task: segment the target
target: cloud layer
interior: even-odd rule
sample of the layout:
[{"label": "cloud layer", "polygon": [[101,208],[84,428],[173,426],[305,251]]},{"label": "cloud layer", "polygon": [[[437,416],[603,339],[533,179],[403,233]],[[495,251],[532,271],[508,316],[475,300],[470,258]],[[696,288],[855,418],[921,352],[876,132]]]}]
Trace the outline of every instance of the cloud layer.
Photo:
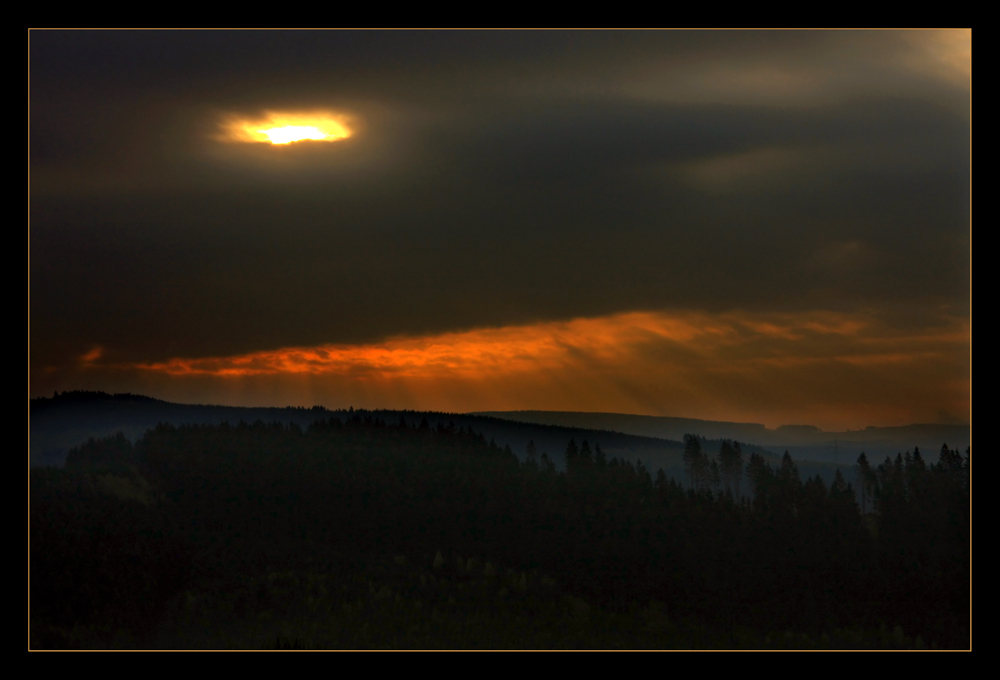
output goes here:
[{"label": "cloud layer", "polygon": [[938,420],[968,411],[968,365],[960,364],[969,331],[962,319],[942,318],[938,327],[918,334],[890,326],[876,315],[833,313],[758,313],[633,312],[602,317],[400,338],[370,344],[283,348],[233,356],[178,358],[152,363],[110,364],[97,348],[80,357],[76,377],[153,385],[189,399],[200,393],[228,403],[260,404],[277,397],[292,404],[440,409],[450,411],[524,408],[659,413],[761,422],[774,426],[803,420],[833,428],[857,428],[873,421],[897,424]]},{"label": "cloud layer", "polygon": [[[529,355],[535,375],[564,371],[566,358],[552,347],[572,347],[592,358],[575,368],[611,382],[614,371],[675,375],[681,363],[617,335],[609,319],[694,319],[746,329],[733,319],[848,319],[882,329],[883,356],[909,356],[911,339],[934,337],[942,326],[962,328],[969,316],[969,32],[38,32],[31,33],[31,393],[78,381],[80,356],[101,347],[98,365],[190,366],[284,365],[295,376],[302,366],[325,365],[319,347],[362,373],[395,365],[405,348],[389,338],[467,338],[434,361],[424,345],[410,345],[410,361],[453,367],[432,380],[500,380],[484,356],[510,368]],[[218,140],[226,122],[284,112],[323,110],[341,115],[355,134],[336,143],[234,144]],[[958,342],[947,359],[910,360],[911,373],[941,395],[967,379],[968,343]],[[701,337],[693,380],[734,372],[735,347]],[[629,358],[605,370],[595,347],[567,344],[565,327],[598,324],[581,335],[629,347]],[[605,410],[603,398],[647,412],[674,414],[675,402],[605,397],[614,389],[598,388],[572,402]],[[804,360],[801,351],[761,344],[757,372],[771,362]],[[455,407],[487,400],[470,388],[456,388]],[[941,411],[956,410],[954,397],[942,397]],[[822,359],[858,367],[835,353]],[[707,391],[695,410],[713,408]],[[296,359],[282,348],[309,348]]]}]

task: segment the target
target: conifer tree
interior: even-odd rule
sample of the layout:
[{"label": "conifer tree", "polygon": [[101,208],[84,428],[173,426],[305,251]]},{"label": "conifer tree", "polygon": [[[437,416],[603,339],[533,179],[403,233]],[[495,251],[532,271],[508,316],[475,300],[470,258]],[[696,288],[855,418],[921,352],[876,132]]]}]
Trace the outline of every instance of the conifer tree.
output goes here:
[{"label": "conifer tree", "polygon": [[742,453],[739,443],[723,440],[718,456],[718,463],[720,470],[722,482],[726,490],[730,490],[734,497],[738,500],[740,493],[740,482],[743,472],[743,466]]},{"label": "conifer tree", "polygon": [[715,491],[719,491],[722,481],[720,467],[717,461],[713,459],[709,466],[709,476],[711,488]]},{"label": "conifer tree", "polygon": [[571,439],[567,446],[564,454],[567,474],[571,473],[575,470],[579,453],[577,446],[575,443],[575,439]]},{"label": "conifer tree", "polygon": [[737,500],[741,497],[741,483],[743,475],[743,456],[741,446],[739,442],[733,442],[733,449],[732,470],[735,496]]},{"label": "conifer tree", "polygon": [[685,448],[683,457],[685,469],[688,474],[690,482],[692,488],[697,489],[702,487],[704,483],[704,472],[705,465],[704,456],[700,441],[696,435],[684,435]]},{"label": "conifer tree", "polygon": [[595,465],[599,468],[603,468],[607,467],[607,459],[598,442],[595,447]]},{"label": "conifer tree", "polygon": [[869,462],[865,453],[861,452],[855,467],[859,493],[861,500],[862,515],[867,514],[867,506],[873,499],[873,490],[874,476]]},{"label": "conifer tree", "polygon": [[755,452],[752,452],[746,467],[746,472],[753,498],[754,506],[759,509],[765,507],[767,503],[768,488],[770,480],[773,476],[770,466],[763,458]]}]

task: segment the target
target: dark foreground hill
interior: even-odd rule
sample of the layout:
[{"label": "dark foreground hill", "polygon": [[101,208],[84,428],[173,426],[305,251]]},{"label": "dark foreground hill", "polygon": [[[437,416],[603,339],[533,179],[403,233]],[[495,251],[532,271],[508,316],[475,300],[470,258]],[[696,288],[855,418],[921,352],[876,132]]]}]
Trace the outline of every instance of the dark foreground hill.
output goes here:
[{"label": "dark foreground hill", "polygon": [[789,455],[774,466],[753,452],[738,465],[742,486],[727,476],[722,489],[705,475],[690,489],[657,472],[604,455],[603,449],[568,446],[564,473],[546,456],[518,457],[470,429],[355,414],[321,420],[305,428],[277,423],[155,427],[133,443],[121,434],[72,449],[63,468],[35,468],[31,474],[31,638],[33,647],[254,647],[395,648],[712,647],[968,647],[969,608],[969,458],[945,449],[935,464],[913,455],[874,468],[864,482],[871,502],[863,513],[849,484],[839,475],[830,486],[817,477],[804,479]]}]

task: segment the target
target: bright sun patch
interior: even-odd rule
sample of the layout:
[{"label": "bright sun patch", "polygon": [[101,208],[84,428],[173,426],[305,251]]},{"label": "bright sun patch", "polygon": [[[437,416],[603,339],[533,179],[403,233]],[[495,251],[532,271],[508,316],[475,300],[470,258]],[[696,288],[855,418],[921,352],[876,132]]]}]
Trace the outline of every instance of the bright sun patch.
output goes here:
[{"label": "bright sun patch", "polygon": [[237,118],[227,120],[223,125],[222,139],[231,142],[253,142],[280,145],[304,141],[332,142],[348,138],[353,134],[344,117],[329,113],[299,114],[288,114],[269,112],[260,118],[255,119]]}]

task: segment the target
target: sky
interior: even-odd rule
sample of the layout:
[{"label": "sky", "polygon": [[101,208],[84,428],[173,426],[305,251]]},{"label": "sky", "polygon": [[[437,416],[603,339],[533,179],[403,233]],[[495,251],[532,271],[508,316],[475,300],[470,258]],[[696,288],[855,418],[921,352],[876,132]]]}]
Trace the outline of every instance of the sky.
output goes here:
[{"label": "sky", "polygon": [[29,394],[34,398],[73,388],[138,393],[181,402],[445,410],[566,410],[633,413],[851,430],[870,425],[970,422],[971,31],[41,31],[29,32]]}]

